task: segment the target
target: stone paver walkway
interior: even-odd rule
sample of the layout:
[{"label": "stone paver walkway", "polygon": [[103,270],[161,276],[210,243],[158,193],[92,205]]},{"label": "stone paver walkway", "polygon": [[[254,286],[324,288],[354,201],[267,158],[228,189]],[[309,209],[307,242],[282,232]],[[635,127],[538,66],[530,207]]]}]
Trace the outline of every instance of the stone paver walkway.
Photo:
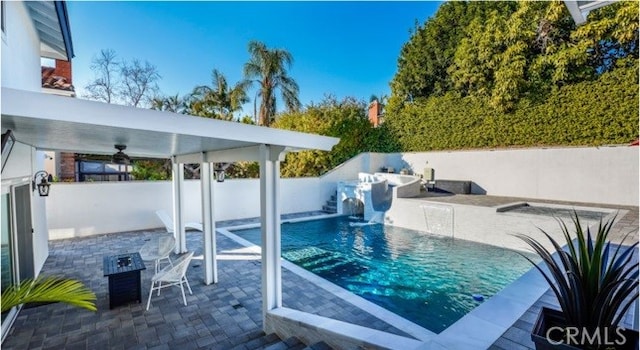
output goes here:
[{"label": "stone paver walkway", "polygon": [[[219,283],[207,286],[203,282],[202,260],[196,259],[192,261],[187,275],[194,295],[187,295],[188,306],[183,306],[179,288],[163,289],[161,295],[152,297],[150,310],[144,311],[153,268],[142,272],[143,304],[134,303],[108,310],[108,283],[102,272],[102,256],[136,251],[152,236],[165,233],[162,229],[101,235],[92,237],[50,241],[50,254],[42,271],[42,275],[59,275],[80,280],[96,293],[98,311],[94,313],[62,304],[53,304],[22,310],[3,345],[3,349],[233,349],[246,349],[245,344],[261,332],[262,328],[260,259],[246,255],[238,244],[222,235],[217,235]],[[399,330],[292,273],[283,268],[283,305],[287,307],[400,335],[408,336]],[[187,248],[202,256],[202,233],[195,231],[187,233]],[[247,221],[218,223],[219,227],[239,224]]]}]

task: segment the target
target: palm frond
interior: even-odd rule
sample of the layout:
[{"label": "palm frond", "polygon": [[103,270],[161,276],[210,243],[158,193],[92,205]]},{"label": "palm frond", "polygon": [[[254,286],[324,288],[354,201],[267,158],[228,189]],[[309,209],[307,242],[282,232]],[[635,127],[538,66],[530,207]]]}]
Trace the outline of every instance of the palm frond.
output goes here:
[{"label": "palm frond", "polygon": [[98,310],[95,305],[96,295],[83,284],[79,281],[71,279],[66,279],[58,277],[41,277],[34,280],[30,279],[24,281],[18,285],[14,285],[10,286],[3,291],[1,297],[1,311],[4,312],[21,304],[39,302],[61,302],[94,311]]}]

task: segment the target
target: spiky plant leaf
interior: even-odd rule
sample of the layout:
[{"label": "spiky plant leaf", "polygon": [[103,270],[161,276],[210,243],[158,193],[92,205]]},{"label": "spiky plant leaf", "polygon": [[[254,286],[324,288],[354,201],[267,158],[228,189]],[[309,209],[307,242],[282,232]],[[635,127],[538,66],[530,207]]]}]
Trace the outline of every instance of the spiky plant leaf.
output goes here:
[{"label": "spiky plant leaf", "polygon": [[547,250],[541,243],[526,235],[518,234],[514,235],[529,245],[542,259],[548,270],[544,270],[528,259],[542,274],[556,296],[568,324],[574,326],[591,330],[597,327],[617,326],[626,312],[638,297],[638,262],[633,263],[633,252],[638,248],[638,242],[628,247],[623,245],[630,233],[625,236],[621,244],[613,248],[608,238],[616,217],[606,222],[600,221],[595,235],[588,229],[584,231],[575,210],[571,218],[575,227],[574,232],[575,239],[572,238],[572,233],[564,221],[557,219],[566,243],[566,249],[562,247],[552,236],[543,230],[541,231],[551,244],[558,258],[553,257],[554,252]]},{"label": "spiky plant leaf", "polygon": [[36,279],[28,279],[17,285],[13,285],[7,288],[2,292],[0,304],[2,313],[12,308],[21,304],[36,302],[61,302],[94,311],[98,310],[95,305],[96,295],[83,284],[80,281],[58,277],[40,277]]}]

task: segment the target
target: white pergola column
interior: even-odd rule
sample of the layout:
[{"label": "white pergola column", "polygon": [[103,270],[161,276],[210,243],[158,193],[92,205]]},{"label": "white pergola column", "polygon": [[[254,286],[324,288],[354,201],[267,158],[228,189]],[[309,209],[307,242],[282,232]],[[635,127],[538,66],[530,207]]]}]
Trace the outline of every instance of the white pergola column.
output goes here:
[{"label": "white pergola column", "polygon": [[281,242],[280,219],[279,191],[280,179],[280,168],[279,157],[285,148],[268,145],[261,145],[259,158],[260,170],[261,233],[262,243],[262,271],[263,323],[266,328],[266,312],[282,306],[281,265]]},{"label": "white pergola column", "polygon": [[201,170],[200,172],[201,184],[203,236],[204,272],[204,280],[206,285],[218,282],[216,254],[215,218],[214,213],[212,174],[213,173],[213,163],[201,163]]},{"label": "white pergola column", "polygon": [[172,176],[173,204],[173,215],[174,235],[176,242],[175,253],[178,254],[186,252],[186,239],[183,216],[184,190],[184,163],[176,163],[176,160],[174,156],[172,163]]}]

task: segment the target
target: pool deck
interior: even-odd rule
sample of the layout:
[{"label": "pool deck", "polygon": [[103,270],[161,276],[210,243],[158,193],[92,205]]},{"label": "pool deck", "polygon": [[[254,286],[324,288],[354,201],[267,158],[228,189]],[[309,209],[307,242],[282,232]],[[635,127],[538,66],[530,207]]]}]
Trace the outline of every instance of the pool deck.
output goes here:
[{"label": "pool deck", "polygon": [[[92,237],[49,241],[50,254],[41,273],[45,275],[60,275],[81,280],[97,294],[97,313],[60,304],[53,304],[22,310],[2,346],[5,349],[259,349],[258,337],[262,335],[261,273],[259,256],[225,235],[217,234],[219,283],[206,286],[203,282],[201,260],[195,258],[187,273],[194,295],[187,295],[188,306],[182,305],[178,289],[163,290],[161,296],[153,296],[149,311],[144,310],[152,271],[142,271],[143,303],[135,303],[108,310],[107,281],[102,275],[102,256],[137,251],[148,239],[164,230],[150,230],[101,235]],[[282,272],[283,302],[285,307],[339,320],[403,336],[408,334],[350,302],[345,300],[290,271],[285,267]],[[638,207],[622,207],[524,199],[519,198],[471,195],[424,196],[425,200],[484,206],[493,206],[519,201],[543,202],[624,209],[629,211],[614,226],[614,233],[619,236],[636,229],[633,240],[638,241]],[[509,349],[533,349],[530,332],[541,305],[554,305],[555,299],[548,292],[537,301],[489,347],[494,350]],[[200,232],[187,232],[187,248],[202,257],[202,236]],[[259,223],[257,218],[217,222],[217,228]],[[316,212],[285,215],[286,220],[320,214]],[[625,321],[637,325],[637,315],[630,315]]]},{"label": "pool deck", "polygon": [[622,210],[627,211],[625,215],[616,217],[618,221],[614,226],[610,234],[611,241],[615,243],[620,243],[627,233],[632,232],[624,243],[631,244],[639,241],[638,230],[640,224],[639,217],[639,208],[632,206],[625,206],[605,204],[575,202],[514,197],[483,195],[456,195],[428,192],[422,192],[420,196],[411,198],[426,201],[466,205],[486,207],[497,207],[518,202],[541,203],[581,207],[606,208],[616,210]]}]

